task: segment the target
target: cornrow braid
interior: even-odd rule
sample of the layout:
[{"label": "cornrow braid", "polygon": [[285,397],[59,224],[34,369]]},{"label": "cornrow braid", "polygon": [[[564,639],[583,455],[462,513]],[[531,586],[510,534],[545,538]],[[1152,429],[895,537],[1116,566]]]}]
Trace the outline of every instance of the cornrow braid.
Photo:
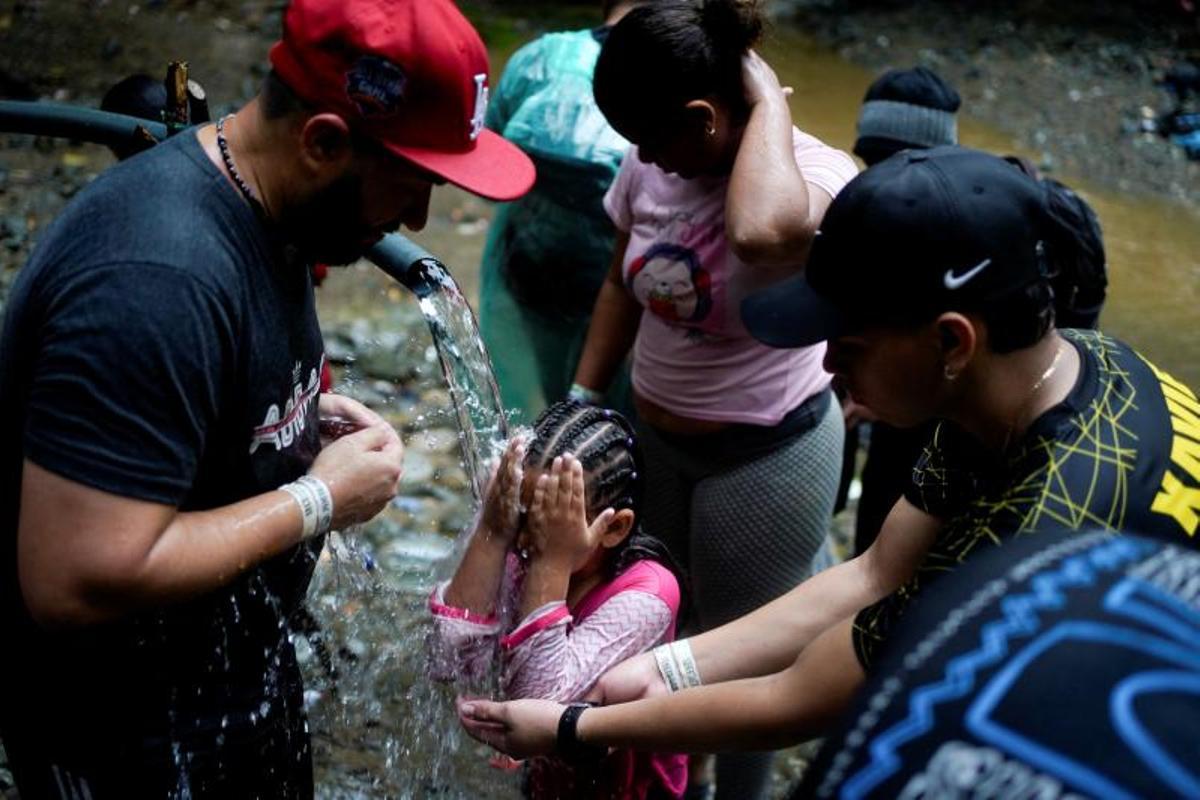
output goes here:
[{"label": "cornrow braid", "polygon": [[546,469],[556,457],[570,453],[581,462],[584,472],[588,514],[592,516],[608,508],[633,510],[635,514],[635,528],[609,556],[605,569],[612,579],[638,560],[650,558],[666,566],[684,583],[682,571],[660,540],[643,532],[638,511],[643,496],[643,464],[634,428],[622,415],[614,411],[567,400],[553,404],[540,415],[534,426],[534,439],[528,446],[524,464],[527,468]]},{"label": "cornrow braid", "polygon": [[640,474],[633,429],[625,419],[616,412],[572,401],[564,401],[548,407],[535,424],[535,437],[528,449],[525,462],[527,467],[546,468],[555,458],[569,453],[579,460],[584,468],[587,491],[589,513],[594,514],[608,507],[635,509],[640,496]]}]

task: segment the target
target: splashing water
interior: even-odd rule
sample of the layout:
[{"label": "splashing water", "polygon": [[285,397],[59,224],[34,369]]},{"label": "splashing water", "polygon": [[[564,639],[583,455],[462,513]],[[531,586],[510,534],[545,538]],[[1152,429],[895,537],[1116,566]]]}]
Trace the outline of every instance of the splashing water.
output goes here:
[{"label": "splashing water", "polygon": [[[450,574],[472,525],[470,513],[429,531],[412,510],[439,501],[463,511],[474,510],[484,492],[492,459],[501,453],[509,431],[486,350],[479,336],[472,310],[448,271],[431,258],[414,265],[405,280],[418,296],[417,305],[429,329],[438,364],[449,393],[449,408],[416,417],[417,437],[409,437],[410,451],[423,443],[420,430],[439,422],[439,413],[453,417],[463,472],[462,495],[448,496],[436,470],[431,481],[412,483],[381,517],[357,529],[331,535],[308,592],[308,621],[293,638],[305,673],[306,701],[311,727],[318,797],[332,799],[378,797],[419,798],[520,798],[518,775],[488,766],[490,752],[467,737],[458,724],[454,706],[455,687],[437,684],[426,676],[427,597],[436,579]],[[489,693],[498,681],[494,678],[487,687],[473,687]],[[375,408],[387,418],[392,408]]]},{"label": "splashing water", "polygon": [[448,271],[439,263],[431,259],[423,261],[416,267],[421,284],[431,289],[419,298],[419,307],[430,329],[456,413],[463,456],[476,500],[482,499],[489,473],[488,466],[491,459],[499,456],[508,437],[508,428],[486,347],[479,335],[473,311]]}]

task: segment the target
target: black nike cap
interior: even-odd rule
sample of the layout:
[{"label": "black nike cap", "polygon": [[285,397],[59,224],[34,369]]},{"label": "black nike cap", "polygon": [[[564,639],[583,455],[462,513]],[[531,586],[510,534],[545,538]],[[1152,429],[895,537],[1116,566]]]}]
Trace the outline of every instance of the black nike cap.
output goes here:
[{"label": "black nike cap", "polygon": [[1049,277],[1042,242],[1046,213],[1041,185],[996,156],[955,145],[902,152],[868,169],[844,187],[828,208],[802,274],[748,296],[741,305],[743,321],[751,335],[769,346],[785,348],[809,345],[875,325],[918,323],[950,310],[971,311]]}]

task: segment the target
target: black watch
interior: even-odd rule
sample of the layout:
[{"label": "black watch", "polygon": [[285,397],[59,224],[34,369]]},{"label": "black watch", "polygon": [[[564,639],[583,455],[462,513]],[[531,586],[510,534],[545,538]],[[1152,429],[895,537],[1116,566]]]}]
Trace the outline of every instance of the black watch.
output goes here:
[{"label": "black watch", "polygon": [[557,730],[556,754],[565,761],[575,763],[598,760],[607,754],[607,748],[599,745],[590,745],[580,741],[577,735],[577,726],[579,718],[583,712],[595,704],[577,701],[568,705],[560,717]]}]

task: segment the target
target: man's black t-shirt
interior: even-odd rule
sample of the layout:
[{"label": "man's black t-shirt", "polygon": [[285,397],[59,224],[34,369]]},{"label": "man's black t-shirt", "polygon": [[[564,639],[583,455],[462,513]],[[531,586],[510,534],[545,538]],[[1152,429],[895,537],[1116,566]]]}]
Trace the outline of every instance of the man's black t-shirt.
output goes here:
[{"label": "man's black t-shirt", "polygon": [[285,250],[208,158],[190,131],[104,173],[76,199],[46,231],[12,291],[0,347],[0,608],[5,649],[0,721],[7,734],[34,735],[43,730],[62,748],[75,738],[93,748],[123,736],[175,741],[189,728],[208,728],[215,717],[226,728],[255,723],[273,714],[284,685],[294,686],[296,672],[285,621],[303,598],[320,543],[295,548],[249,572],[224,589],[196,600],[73,633],[47,633],[32,623],[21,601],[16,572],[16,539],[23,458],[73,481],[113,494],[195,510],[219,507],[278,487],[304,473],[319,449],[316,406],[323,348],[307,268]]},{"label": "man's black t-shirt", "polygon": [[1137,536],[1085,531],[1043,533],[1003,544],[970,560],[920,597],[896,628],[889,647],[846,716],[829,737],[793,798],[996,798],[1067,798],[1200,797],[1200,554],[1181,542],[1175,545]]},{"label": "man's black t-shirt", "polygon": [[1200,548],[1200,403],[1189,388],[1148,362],[1127,346],[1096,331],[1070,330],[1061,333],[1080,353],[1081,374],[1067,399],[1038,418],[1006,459],[995,457],[960,429],[942,422],[913,470],[913,482],[904,495],[913,505],[944,521],[941,531],[913,577],[896,592],[857,614],[853,643],[862,665],[869,668],[891,627],[921,590],[975,553],[1018,535],[1053,530],[1077,530],[1090,527],[1135,532]]}]

